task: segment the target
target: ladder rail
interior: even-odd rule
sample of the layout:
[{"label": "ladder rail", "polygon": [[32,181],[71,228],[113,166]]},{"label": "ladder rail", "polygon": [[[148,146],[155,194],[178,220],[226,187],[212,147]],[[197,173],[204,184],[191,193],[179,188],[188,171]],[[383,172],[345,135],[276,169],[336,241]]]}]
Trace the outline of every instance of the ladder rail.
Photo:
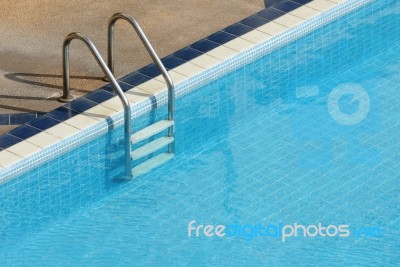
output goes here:
[{"label": "ladder rail", "polygon": [[[124,13],[115,13],[110,19],[108,25],[108,67],[113,74],[114,72],[114,47],[115,25],[117,21],[121,19],[126,21],[133,27],[152,59],[154,63],[157,67],[161,73],[165,80],[168,88],[168,120],[174,120],[175,98],[175,91],[174,84],[164,65],[163,64],[149,41],[144,32],[137,21],[132,17]],[[168,153],[175,153],[175,141],[168,145]],[[168,136],[174,138],[175,133],[174,124],[168,130]]]},{"label": "ladder rail", "polygon": [[112,87],[120,99],[123,105],[124,109],[124,115],[125,153],[125,178],[130,179],[132,175],[131,172],[132,167],[131,164],[131,146],[130,142],[131,128],[131,115],[129,102],[114,76],[111,70],[110,70],[98,51],[94,44],[89,37],[81,33],[74,32],[67,35],[64,40],[63,45],[63,95],[58,99],[62,102],[69,102],[74,99],[70,92],[70,64],[69,47],[72,40],[76,39],[81,41],[86,44],[92,54],[108,79],[110,80]]}]

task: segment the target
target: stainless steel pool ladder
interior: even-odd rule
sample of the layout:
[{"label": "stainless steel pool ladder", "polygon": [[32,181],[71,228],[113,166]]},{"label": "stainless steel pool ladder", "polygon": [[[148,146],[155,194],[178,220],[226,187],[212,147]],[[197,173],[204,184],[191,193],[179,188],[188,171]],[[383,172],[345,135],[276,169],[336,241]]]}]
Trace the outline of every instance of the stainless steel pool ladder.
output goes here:
[{"label": "stainless steel pool ladder", "polygon": [[114,73],[114,33],[115,25],[118,20],[125,20],[132,26],[151,57],[154,63],[161,73],[168,87],[168,118],[155,123],[135,133],[131,137],[131,143],[134,144],[138,143],[162,132],[168,129],[168,134],[150,142],[132,151],[131,156],[132,160],[137,160],[161,149],[166,146],[168,146],[168,151],[151,158],[132,169],[132,175],[135,176],[146,172],[166,162],[174,157],[175,149],[174,113],[175,99],[174,85],[171,78],[166,69],[137,21],[132,17],[123,13],[115,13],[110,19],[108,25],[108,66],[111,72]]},{"label": "stainless steel pool ladder", "polygon": [[124,109],[124,122],[125,144],[125,157],[124,161],[125,165],[125,179],[131,178],[131,161],[130,157],[131,149],[130,140],[129,140],[131,133],[131,115],[129,102],[112,73],[109,69],[95,46],[88,36],[80,33],[73,32],[66,36],[63,43],[63,95],[58,99],[62,102],[71,102],[74,98],[70,93],[70,85],[69,52],[69,46],[72,40],[76,39],[80,40],[85,43],[100,66],[105,75],[107,76],[111,83],[112,87],[120,99],[123,105]]},{"label": "stainless steel pool ladder", "polygon": [[[115,13],[109,21],[108,34],[108,67],[90,38],[83,34],[79,33],[70,33],[65,39],[63,43],[63,95],[58,99],[63,102],[69,102],[74,99],[70,92],[69,52],[69,46],[72,40],[77,39],[85,43],[97,61],[107,78],[111,83],[112,87],[122,102],[124,108],[125,160],[124,158],[125,168],[125,179],[129,179],[133,177],[147,172],[173,158],[175,151],[174,112],[175,96],[173,83],[168,73],[139,25],[133,18],[122,13]],[[150,55],[166,81],[168,89],[168,118],[155,123],[133,134],[131,131],[131,112],[128,100],[119,85],[113,74],[114,68],[113,56],[114,30],[115,22],[120,19],[124,19],[133,26]],[[151,158],[132,168],[132,161],[149,155],[161,149],[166,146],[168,146],[167,152],[158,154],[157,156]],[[138,143],[162,132],[168,129],[168,134],[150,142],[132,151],[132,145]]]}]

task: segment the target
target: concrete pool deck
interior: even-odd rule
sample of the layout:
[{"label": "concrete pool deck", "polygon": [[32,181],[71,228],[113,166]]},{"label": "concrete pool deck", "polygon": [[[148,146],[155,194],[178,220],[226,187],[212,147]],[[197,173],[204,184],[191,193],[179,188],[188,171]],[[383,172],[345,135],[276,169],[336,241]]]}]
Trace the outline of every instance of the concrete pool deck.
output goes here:
[{"label": "concrete pool deck", "polygon": [[[106,58],[107,20],[116,12],[125,12],[138,20],[161,58],[264,8],[264,2],[260,0],[241,0],[219,1],[206,0],[164,1],[123,1],[119,0],[111,2],[94,0],[89,0],[82,3],[75,0],[54,3],[49,1],[37,0],[22,3],[0,0],[1,11],[0,22],[0,32],[2,40],[0,44],[0,114],[28,112],[47,112],[63,104],[56,100],[62,90],[62,52],[61,47],[64,37],[69,33],[75,31],[87,34],[94,42],[102,55]],[[71,82],[72,90],[75,95],[83,95],[105,84],[101,80],[102,72],[87,48],[82,43],[74,42],[71,46]],[[149,57],[129,25],[125,23],[118,23],[116,31],[116,77],[127,74],[151,62]],[[16,126],[0,126],[0,134],[8,131]]]}]

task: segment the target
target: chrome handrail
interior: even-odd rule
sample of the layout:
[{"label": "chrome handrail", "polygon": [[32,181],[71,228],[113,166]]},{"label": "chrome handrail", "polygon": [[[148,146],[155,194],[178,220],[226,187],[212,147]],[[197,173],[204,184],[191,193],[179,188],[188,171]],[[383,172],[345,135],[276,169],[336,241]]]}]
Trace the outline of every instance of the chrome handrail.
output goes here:
[{"label": "chrome handrail", "polygon": [[[132,17],[123,13],[116,13],[109,19],[108,30],[108,66],[111,72],[114,73],[114,59],[113,55],[114,49],[114,33],[115,23],[120,19],[127,21],[135,30],[146,49],[150,55],[153,61],[160,71],[166,82],[168,89],[168,120],[174,120],[175,97],[174,86],[171,78],[157,54],[147,38],[145,34],[137,21]],[[175,153],[175,142],[171,142],[168,148],[169,153]],[[169,129],[168,135],[171,137],[174,137],[174,124]]]},{"label": "chrome handrail", "polygon": [[76,39],[80,40],[85,43],[100,66],[105,75],[107,76],[111,83],[112,87],[120,99],[123,105],[124,109],[124,120],[125,128],[124,126],[125,138],[125,178],[131,178],[131,146],[130,142],[131,128],[131,115],[129,102],[124,93],[120,87],[113,74],[110,70],[93,43],[90,38],[83,34],[74,32],[66,36],[63,43],[63,95],[58,99],[63,102],[68,102],[74,99],[70,94],[70,85],[69,52],[69,46],[72,40]]}]

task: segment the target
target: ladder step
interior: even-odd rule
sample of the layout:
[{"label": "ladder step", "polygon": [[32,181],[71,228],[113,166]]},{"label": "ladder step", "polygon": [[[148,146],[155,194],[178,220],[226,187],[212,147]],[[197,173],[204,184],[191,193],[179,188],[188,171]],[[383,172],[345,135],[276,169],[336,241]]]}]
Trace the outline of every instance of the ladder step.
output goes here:
[{"label": "ladder step", "polygon": [[174,121],[168,120],[162,120],[147,127],[137,132],[131,136],[131,143],[133,144],[148,138],[170,127],[174,125]]},{"label": "ladder step", "polygon": [[175,138],[171,137],[161,137],[135,150],[131,153],[131,157],[133,160],[138,159],[149,154],[158,150],[173,142]]},{"label": "ladder step", "polygon": [[132,176],[137,176],[145,173],[163,164],[174,157],[174,154],[168,153],[162,153],[144,162],[137,166],[132,169]]}]

